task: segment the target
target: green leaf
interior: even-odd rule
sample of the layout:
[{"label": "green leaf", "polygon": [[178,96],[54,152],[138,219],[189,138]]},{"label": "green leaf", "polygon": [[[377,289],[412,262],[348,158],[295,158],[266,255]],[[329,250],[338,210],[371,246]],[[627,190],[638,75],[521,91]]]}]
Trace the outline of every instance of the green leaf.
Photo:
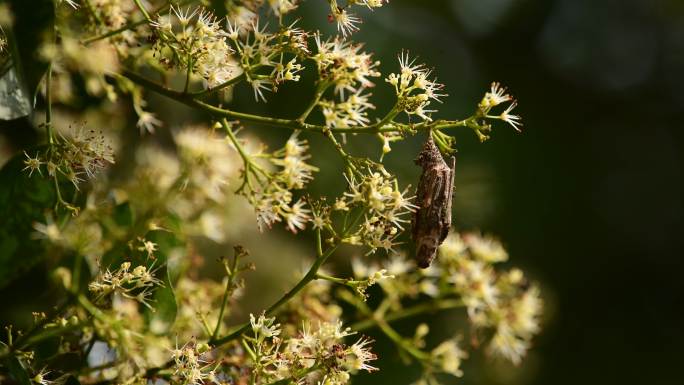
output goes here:
[{"label": "green leaf", "polygon": [[126,228],[130,227],[134,224],[135,216],[132,208],[130,202],[126,201],[115,206],[112,211],[112,217],[117,225]]},{"label": "green leaf", "polygon": [[175,322],[178,308],[172,282],[169,278],[168,270],[164,267],[157,272],[157,275],[163,274],[163,282],[164,286],[156,289],[153,296],[153,306],[155,310],[146,312],[147,323],[150,331],[156,334],[164,334],[169,332]]},{"label": "green leaf", "polygon": [[[0,288],[4,286],[19,275],[32,267],[44,257],[45,247],[45,242],[35,240],[34,233],[33,222],[45,222],[45,211],[54,207],[57,201],[57,196],[53,180],[42,176],[35,171],[30,178],[27,172],[21,171],[24,167],[23,161],[26,157],[22,154],[17,154],[0,171],[0,205],[3,209],[0,218]],[[70,185],[63,185],[62,193],[70,193]]]},{"label": "green leaf", "polygon": [[150,311],[146,311],[146,317],[149,329],[154,333],[161,334],[167,333],[173,325],[177,314],[177,304],[175,294],[173,287],[174,281],[171,277],[169,266],[169,256],[176,250],[180,248],[184,248],[184,242],[177,237],[173,232],[165,230],[154,230],[149,232],[145,235],[145,239],[153,242],[157,244],[156,259],[155,266],[164,266],[157,271],[156,276],[163,280],[164,286],[156,289],[153,296],[153,301],[154,312]]},{"label": "green leaf", "polygon": [[47,68],[48,63],[38,55],[40,47],[46,42],[54,42],[54,5],[52,0],[8,0],[14,20],[12,28],[5,31],[12,47],[12,55],[17,73],[24,87],[24,92],[31,100],[35,100],[38,86]]},{"label": "green leaf", "polygon": [[31,381],[29,376],[25,369],[22,365],[20,361],[14,356],[8,356],[4,361],[5,365],[9,371],[11,375],[19,384],[24,385],[31,385]]}]

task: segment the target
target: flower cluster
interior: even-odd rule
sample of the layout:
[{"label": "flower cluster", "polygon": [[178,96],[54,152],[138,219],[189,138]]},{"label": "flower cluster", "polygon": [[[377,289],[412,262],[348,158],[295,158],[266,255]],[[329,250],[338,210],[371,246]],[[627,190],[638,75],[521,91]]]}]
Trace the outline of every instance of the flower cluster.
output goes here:
[{"label": "flower cluster", "polygon": [[[293,190],[303,189],[308,182],[313,178],[313,173],[319,169],[305,162],[309,159],[307,141],[299,139],[296,132],[288,140],[283,148],[267,156],[271,164],[277,167],[276,171],[270,172],[252,160],[257,156],[243,153],[245,164],[243,172],[243,183],[241,190],[255,209],[257,217],[257,223],[260,230],[271,227],[274,223],[284,221],[288,229],[294,233],[305,228],[307,223],[311,220],[311,210],[307,208],[306,201],[301,198],[295,201],[293,195]],[[237,141],[233,144],[241,146]]]},{"label": "flower cluster", "polygon": [[200,8],[182,10],[176,7],[172,7],[173,15],[161,15],[151,24],[155,31],[158,39],[155,48],[160,62],[169,68],[176,68],[200,76],[206,83],[208,87],[214,87],[227,81],[235,76],[239,75],[239,67],[234,64],[233,51],[228,42],[228,32],[222,28],[218,19],[208,10]]},{"label": "flower cluster", "polygon": [[[520,128],[522,124],[520,116],[511,113],[513,109],[518,105],[512,96],[506,93],[506,88],[502,87],[499,83],[493,82],[488,93],[487,91],[479,103],[473,121],[469,126],[474,129],[475,133],[481,141],[487,140],[491,131],[491,125],[486,122],[487,119],[494,120],[499,120],[509,124],[517,131],[520,132]],[[505,110],[496,115],[491,113],[492,109],[505,103],[509,103]]]},{"label": "flower cluster", "polygon": [[161,286],[163,282],[154,276],[156,270],[140,264],[131,270],[131,262],[123,262],[114,272],[107,269],[99,274],[94,281],[89,284],[88,289],[95,294],[98,301],[103,300],[113,294],[117,294],[129,299],[134,300],[150,308],[152,307],[149,302],[152,291],[156,286]]},{"label": "flower cluster", "polygon": [[363,222],[356,232],[347,236],[343,241],[352,244],[369,246],[371,253],[380,248],[389,251],[394,251],[393,247],[396,245],[396,239],[409,221],[408,217],[417,207],[411,202],[412,197],[408,196],[409,189],[400,190],[396,179],[380,165],[375,164],[364,172],[359,172],[348,177],[349,191],[345,192],[342,198],[338,199],[333,206],[333,211],[348,211],[356,207],[362,207]]},{"label": "flower cluster", "polygon": [[358,24],[361,24],[361,19],[347,10],[349,8],[354,5],[364,6],[370,9],[382,7],[388,0],[347,0],[344,7],[339,6],[337,0],[329,0],[330,11],[329,20],[336,23],[337,27],[339,33],[346,37],[354,32],[359,30]]},{"label": "flower cluster", "polygon": [[490,351],[507,359],[515,364],[519,363],[529,348],[531,339],[540,330],[539,322],[542,306],[538,287],[529,284],[520,270],[516,269],[500,273],[495,272],[492,264],[505,261],[508,256],[499,242],[492,238],[474,233],[464,234],[462,238],[457,233],[453,233],[447,239],[440,249],[441,263],[450,274],[450,280],[461,295],[471,321],[476,327],[495,331],[489,345]]},{"label": "flower cluster", "polygon": [[[92,11],[101,19],[103,24],[109,28],[115,29],[120,28],[126,24],[130,17],[131,12],[135,9],[135,5],[130,2],[119,0],[92,0],[91,5]],[[78,8],[71,2],[74,0],[67,0],[67,2],[75,8]]]},{"label": "flower cluster", "polygon": [[209,349],[206,344],[198,344],[194,342],[188,342],[183,347],[172,349],[172,357],[174,364],[174,375],[182,379],[183,384],[201,385],[215,377],[215,373],[211,369],[211,364],[208,360],[207,353]]},{"label": "flower cluster", "polygon": [[399,57],[400,70],[400,74],[392,73],[386,78],[386,82],[394,86],[398,100],[397,107],[410,116],[415,115],[427,121],[432,121],[430,114],[437,110],[427,110],[426,108],[432,100],[439,102],[446,95],[440,92],[445,86],[429,78],[433,72],[422,63],[416,64],[416,59],[410,59],[408,52],[404,51]]},{"label": "flower cluster", "polygon": [[[93,130],[87,130],[83,127],[78,127],[71,136],[55,135],[53,144],[45,150],[40,150],[31,154],[25,152],[24,169],[31,177],[35,171],[42,175],[44,169],[48,177],[55,179],[64,178],[70,182],[78,189],[84,178],[93,179],[96,174],[107,166],[114,163],[113,150],[105,136]],[[66,202],[62,201],[65,206],[75,211],[78,210]]]},{"label": "flower cluster", "polygon": [[[516,131],[520,132],[520,128],[521,124],[520,120],[520,116],[511,114],[511,111],[517,106],[517,102],[509,95],[504,93],[507,91],[498,84],[500,83],[492,83],[490,92],[487,92],[478,106],[479,106],[481,113],[489,118],[501,120],[511,125]],[[487,115],[492,108],[506,102],[511,102],[505,110],[496,116]]]},{"label": "flower cluster", "polygon": [[343,99],[345,92],[355,92],[375,85],[368,78],[381,76],[377,69],[379,62],[373,60],[372,54],[361,51],[364,45],[350,42],[338,37],[326,40],[321,39],[320,34],[315,34],[315,40],[317,48],[317,53],[311,57],[316,62],[319,75],[321,81],[334,85],[335,92]]},{"label": "flower cluster", "polygon": [[[526,280],[520,270],[499,271],[496,264],[508,260],[508,254],[497,239],[475,233],[451,235],[442,246],[436,263],[422,271],[398,246],[416,208],[412,193],[379,163],[356,154],[363,148],[347,148],[346,134],[369,135],[382,141],[382,154],[390,152],[390,143],[424,131],[446,152],[452,150],[451,127],[471,127],[485,140],[492,120],[501,120],[519,129],[520,117],[510,114],[516,102],[495,82],[471,116],[461,120],[433,119],[431,106],[446,96],[429,68],[403,52],[399,57],[400,71],[385,78],[398,97],[395,106],[376,119],[370,91],[380,74],[378,61],[359,44],[346,39],[360,27],[354,8],[379,9],[387,0],[328,0],[330,22],[337,24],[338,36],[328,37],[302,29],[290,19],[300,0],[254,0],[202,1],[201,7],[182,9],[192,1],[61,0],[76,8],[55,8],[55,39],[39,44],[38,57],[50,63],[34,105],[45,108],[46,145],[18,154],[28,177],[53,177],[58,201],[76,215],[71,219],[53,207],[26,206],[28,220],[15,222],[41,241],[29,249],[48,256],[59,265],[52,273],[55,282],[73,296],[50,317],[36,311],[36,328],[0,346],[14,369],[0,368],[0,383],[10,371],[25,369],[34,382],[46,385],[68,377],[82,383],[138,383],[160,381],[197,385],[296,383],[346,385],[357,372],[379,370],[369,338],[346,339],[372,328],[393,343],[405,358],[419,363],[424,372],[418,383],[437,384],[437,374],[463,375],[462,363],[471,349],[462,341],[483,341],[489,352],[519,364],[539,330],[542,304],[539,289]],[[247,253],[237,246],[234,259],[207,257],[238,238],[260,244],[263,230],[280,222],[294,234],[313,228],[314,246],[305,251],[316,257],[295,285],[269,306],[255,301],[243,309],[240,299],[249,293],[240,274],[252,266],[237,261]],[[243,101],[232,103],[232,87],[245,82],[257,101],[266,101],[267,93],[303,80],[307,60],[316,65],[313,96],[292,114],[276,117],[263,113],[270,108],[242,111]],[[318,170],[313,164],[305,134],[320,135],[342,159],[347,188],[334,200],[306,191]],[[413,336],[403,336],[392,323],[425,313],[460,308],[474,327],[433,344],[427,323],[418,325]],[[71,136],[54,133],[55,122],[79,110],[86,118],[108,122],[109,133],[121,136],[121,167],[89,184],[82,183],[113,163],[113,144],[100,133],[81,129]],[[160,94],[171,103],[180,103],[211,118],[211,127],[180,121],[181,111],[163,117],[166,128],[146,100],[149,91]],[[85,359],[71,372],[39,354],[39,344],[58,345],[59,352],[77,352]],[[353,278],[337,276],[325,262],[351,245],[364,257],[352,260]],[[263,125],[293,132],[281,148],[271,151],[250,133]],[[251,306],[263,306],[269,310],[245,320]],[[150,134],[133,141],[129,133],[132,126]],[[10,29],[6,7],[0,7],[0,25]],[[81,284],[85,271],[99,272],[87,286]],[[9,55],[3,33],[0,29],[0,54]],[[288,278],[281,265],[274,263],[275,277]],[[277,240],[270,237],[261,250],[278,248]],[[206,276],[223,264],[224,277]],[[65,203],[60,188],[74,190]],[[403,112],[410,117],[407,124],[396,117]],[[313,110],[322,112],[318,120],[309,118]],[[509,102],[501,114],[491,111]],[[210,8],[227,17],[216,18]],[[152,71],[161,77],[145,77]]]},{"label": "flower cluster", "polygon": [[254,336],[246,338],[251,348],[254,362],[253,377],[266,382],[291,380],[307,383],[347,384],[351,375],[363,370],[370,371],[378,370],[369,363],[377,358],[370,350],[371,340],[361,336],[353,345],[347,345],[343,342],[344,338],[355,334],[350,328],[343,328],[340,321],[330,323],[322,322],[314,326],[305,321],[301,330],[294,336],[282,337],[279,323],[275,324],[275,319],[266,317],[262,313],[260,317],[249,316]]},{"label": "flower cluster", "polygon": [[268,4],[275,15],[279,17],[295,10],[298,6],[299,0],[268,0]]},{"label": "flower cluster", "polygon": [[[533,337],[540,331],[539,321],[542,308],[539,289],[527,281],[520,270],[497,271],[492,264],[507,260],[508,255],[499,242],[491,236],[483,236],[477,233],[452,233],[439,249],[439,258],[427,269],[416,269],[415,262],[400,254],[394,254],[379,265],[358,260],[352,262],[355,277],[361,279],[380,269],[392,275],[393,279],[378,281],[386,297],[373,313],[373,317],[382,317],[387,308],[402,313],[409,313],[417,309],[406,306],[421,297],[432,298],[446,308],[465,307],[470,321],[474,327],[470,340],[477,341],[488,338],[487,351],[518,365],[529,348]],[[459,364],[469,355],[461,343],[462,336],[457,336],[442,342],[429,351],[424,351],[425,343],[424,338],[428,331],[427,325],[420,324],[410,347],[397,340],[398,347],[423,364],[427,369],[418,383],[427,384],[437,383],[434,373],[446,373],[459,377],[463,374]],[[363,313],[368,313],[372,310],[363,303],[347,295],[339,297],[355,306]]]},{"label": "flower cluster", "polygon": [[463,359],[467,358],[468,354],[460,347],[457,338],[449,339],[441,343],[431,351],[432,358],[436,361],[436,364],[440,372],[446,373],[456,377],[460,377],[464,374],[460,367]]},{"label": "flower cluster", "polygon": [[196,280],[190,279],[184,277],[177,282],[174,288],[179,306],[174,326],[179,332],[178,338],[188,340],[192,338],[206,335],[207,331],[203,326],[204,324],[215,325],[218,321],[218,312],[225,285],[220,282],[208,279],[200,279]]},{"label": "flower cluster", "polygon": [[268,33],[266,26],[260,27],[257,19],[246,26],[241,26],[239,20],[232,20],[228,18],[228,34],[240,58],[239,64],[252,88],[256,100],[267,101],[263,91],[278,91],[278,86],[287,81],[297,82],[301,76],[297,74],[305,68],[297,62],[297,58],[284,53],[293,52],[297,54],[308,54],[307,34],[300,29],[294,27],[294,24],[275,33]]},{"label": "flower cluster", "polygon": [[340,102],[336,102],[333,100],[320,100],[319,105],[322,113],[325,119],[325,123],[326,127],[335,128],[346,128],[368,124],[370,121],[367,115],[367,110],[376,108],[373,104],[369,102],[370,93],[362,94],[362,89],[351,94],[344,100]]},{"label": "flower cluster", "polygon": [[191,190],[194,197],[187,205],[202,206],[203,200],[209,200],[220,204],[225,203],[226,195],[225,187],[229,181],[237,176],[237,154],[231,150],[228,140],[215,132],[199,126],[193,127],[191,126],[177,132],[174,137],[182,170],[181,174],[185,177],[180,183],[187,196]]}]

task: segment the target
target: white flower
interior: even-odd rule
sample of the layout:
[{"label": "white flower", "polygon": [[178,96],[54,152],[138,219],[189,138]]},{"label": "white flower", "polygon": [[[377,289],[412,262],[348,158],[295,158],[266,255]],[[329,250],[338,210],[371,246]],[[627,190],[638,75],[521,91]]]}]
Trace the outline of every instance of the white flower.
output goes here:
[{"label": "white flower", "polygon": [[361,89],[375,86],[368,78],[380,76],[380,73],[376,69],[380,62],[372,61],[372,55],[361,51],[362,45],[349,42],[340,38],[330,39],[326,41],[321,40],[320,34],[314,35],[318,52],[311,58],[317,63],[319,75],[322,79],[327,79],[335,84],[335,92],[344,99],[344,95],[345,91],[355,92]]},{"label": "white flower", "polygon": [[250,81],[254,94],[255,99],[257,102],[261,100],[261,101],[266,102],[266,99],[263,93],[263,90],[270,91],[273,89],[268,85],[272,85],[272,81],[269,79],[252,79]]},{"label": "white flower", "polygon": [[442,372],[450,374],[457,377],[461,377],[463,373],[460,367],[462,360],[467,357],[467,353],[459,347],[456,339],[451,339],[443,342],[434,349],[432,351],[432,356],[436,359],[439,364],[439,368]]},{"label": "white flower", "polygon": [[505,93],[506,88],[501,86],[498,82],[492,82],[490,91],[486,93],[481,102],[481,106],[490,108],[511,100],[513,100],[511,96]]},{"label": "white flower", "polygon": [[252,327],[253,332],[258,336],[268,338],[280,335],[280,324],[275,323],[275,317],[266,317],[264,312],[258,317],[260,318],[255,318],[253,314],[250,314],[250,323]]},{"label": "white flower", "polygon": [[143,111],[139,114],[139,118],[136,125],[140,130],[142,134],[145,130],[152,135],[155,131],[155,127],[162,127],[162,121],[157,118],[155,114],[147,111]]},{"label": "white flower", "polygon": [[489,350],[492,354],[500,356],[512,362],[513,364],[518,365],[521,361],[529,347],[529,341],[517,337],[511,328],[507,324],[503,323],[499,325],[489,345]]},{"label": "white flower", "polygon": [[367,124],[370,122],[367,116],[366,110],[376,108],[369,101],[370,94],[363,95],[364,89],[360,89],[341,102],[336,102],[332,100],[322,100],[319,105],[325,118],[327,127],[341,128],[345,128]]},{"label": "white flower", "polygon": [[357,4],[358,3],[365,5],[369,8],[377,8],[382,7],[386,0],[357,0]]},{"label": "white flower", "polygon": [[269,5],[276,16],[280,16],[290,12],[296,9],[298,5],[297,4],[297,0],[268,0]]},{"label": "white flower", "polygon": [[34,171],[38,171],[38,173],[42,175],[42,173],[40,169],[40,166],[44,163],[39,157],[37,153],[35,157],[30,157],[24,150],[24,154],[26,157],[25,161],[24,159],[24,163],[25,167],[21,170],[24,171],[28,170],[29,172],[29,177],[31,177]]},{"label": "white flower", "polygon": [[52,215],[48,214],[46,217],[46,223],[33,222],[33,227],[36,231],[35,238],[43,238],[47,239],[52,242],[56,242],[62,238],[62,235],[60,229],[54,221]]},{"label": "white flower", "polygon": [[283,216],[286,221],[288,229],[294,233],[297,233],[298,230],[305,230],[306,224],[311,218],[309,215],[311,211],[305,208],[306,201],[300,200],[290,207],[288,212],[284,212]]},{"label": "white flower", "polygon": [[184,26],[188,25],[191,19],[198,13],[199,7],[192,9],[189,7],[184,10],[178,7],[171,6],[171,10],[178,20],[180,24]]},{"label": "white flower", "polygon": [[538,287],[534,286],[524,292],[520,297],[516,298],[512,301],[511,310],[510,325],[513,331],[518,335],[524,338],[529,339],[540,330],[539,319],[542,309],[542,302]]},{"label": "white flower", "polygon": [[345,37],[360,29],[357,25],[362,21],[359,18],[352,14],[347,12],[346,10],[344,10],[333,13],[333,17],[337,24],[337,28],[339,33],[340,33]]},{"label": "white flower", "polygon": [[287,62],[284,66],[281,62],[276,64],[273,70],[273,74],[275,78],[275,84],[281,83],[287,81],[299,81],[301,75],[295,75],[303,69],[302,65],[296,63],[296,57]]},{"label": "white flower", "polygon": [[465,243],[462,239],[459,233],[455,231],[451,231],[450,233],[439,248],[440,257],[451,260],[452,259],[456,259],[462,255],[466,251],[467,247]]},{"label": "white flower", "polygon": [[499,115],[499,119],[511,125],[516,131],[521,132],[520,127],[522,125],[520,116],[511,114],[511,111],[517,106],[517,102],[512,102],[506,109],[506,110]]},{"label": "white flower", "polygon": [[280,221],[281,219],[278,213],[277,208],[274,204],[274,199],[262,195],[255,198],[256,202],[255,209],[257,217],[257,226],[262,233],[265,228],[270,228],[275,223]]},{"label": "white flower", "polygon": [[54,381],[49,380],[45,377],[52,372],[51,371],[47,371],[46,368],[42,368],[31,380],[33,383],[40,385],[50,385],[54,384]]},{"label": "white flower", "polygon": [[402,51],[398,58],[400,66],[400,73],[392,73],[384,80],[394,86],[396,94],[403,109],[403,111],[409,115],[415,115],[426,121],[432,120],[429,114],[437,111],[426,109],[431,100],[441,102],[440,98],[447,95],[440,92],[445,86],[430,79],[432,71],[426,68],[424,64],[420,63],[416,64],[416,59],[411,59],[407,51]]},{"label": "white flower", "polygon": [[378,368],[370,365],[369,362],[377,359],[376,355],[370,351],[369,345],[374,341],[370,339],[362,337],[348,349],[348,353],[343,360],[343,364],[352,374],[360,370],[365,370],[369,372],[380,370]]},{"label": "white flower", "polygon": [[464,243],[465,242],[473,256],[485,262],[490,263],[505,262],[508,258],[508,254],[499,241],[491,236],[488,235],[482,236],[476,233],[468,233],[463,236]]},{"label": "white flower", "polygon": [[73,0],[60,0],[60,4],[61,2],[65,2],[74,9],[78,9],[79,5]]}]

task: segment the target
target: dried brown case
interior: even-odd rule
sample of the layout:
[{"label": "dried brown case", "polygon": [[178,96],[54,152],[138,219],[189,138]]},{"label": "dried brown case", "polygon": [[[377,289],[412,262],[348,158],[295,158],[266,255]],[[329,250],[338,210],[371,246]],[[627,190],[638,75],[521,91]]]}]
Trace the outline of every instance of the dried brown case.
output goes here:
[{"label": "dried brown case", "polygon": [[419,207],[414,214],[412,226],[412,234],[416,249],[416,260],[419,267],[428,268],[435,257],[438,248],[447,236],[451,226],[451,212],[454,181],[455,157],[450,158],[451,167],[446,163],[430,135],[414,162],[423,168],[417,190],[416,203]]}]

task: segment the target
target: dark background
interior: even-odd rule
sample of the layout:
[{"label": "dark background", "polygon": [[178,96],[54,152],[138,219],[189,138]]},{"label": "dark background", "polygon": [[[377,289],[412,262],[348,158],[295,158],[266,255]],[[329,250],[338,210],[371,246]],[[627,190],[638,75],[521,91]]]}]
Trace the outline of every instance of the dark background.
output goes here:
[{"label": "dark background", "polygon": [[[507,127],[497,126],[490,142],[479,144],[467,132],[459,133],[455,216],[457,225],[467,228],[477,226],[502,236],[514,262],[542,283],[547,300],[547,323],[526,364],[532,368],[518,377],[465,375],[462,383],[493,383],[515,381],[538,384],[682,384],[681,368],[684,320],[680,314],[684,305],[681,250],[682,222],[681,156],[684,98],[684,5],[683,1],[579,0],[535,1],[494,0],[396,1],[367,18],[361,34],[371,40],[368,45],[388,56],[406,46],[433,65],[451,96],[441,109],[441,115],[467,113],[489,81],[502,81],[519,100],[518,112],[524,117],[524,133],[517,135]],[[458,210],[484,190],[492,210],[475,215],[467,209],[464,216]],[[474,192],[472,184],[485,186]]]},{"label": "dark background", "polygon": [[[459,118],[468,116],[492,81],[502,82],[519,101],[518,113],[525,119],[522,135],[501,124],[496,125],[491,140],[481,145],[471,132],[454,130],[458,149],[454,217],[460,229],[481,229],[498,235],[508,248],[512,265],[520,266],[541,285],[545,298],[544,330],[520,368],[487,361],[481,353],[474,353],[466,363],[464,379],[447,378],[445,383],[480,384],[682,384],[681,369],[684,319],[679,315],[684,305],[681,254],[681,139],[684,121],[684,0],[420,0],[392,0],[388,6],[363,15],[364,23],[353,39],[366,42],[367,50],[375,52],[385,74],[397,68],[395,56],[404,47],[432,66],[449,94],[436,117]],[[417,375],[416,367],[405,370],[387,340],[377,335],[383,370],[354,382],[368,384],[407,382]],[[418,169],[411,163],[424,138],[416,137],[394,146],[385,163],[405,182],[417,180]],[[12,293],[44,290],[39,279],[16,284],[0,292],[0,314],[35,310]],[[290,87],[270,99],[273,114],[296,116],[309,87]],[[325,2],[308,0],[302,10],[309,26],[331,33],[334,27],[325,23]],[[310,135],[316,165],[333,168],[340,164],[328,143]],[[316,195],[344,185],[337,173],[320,173],[312,187]],[[350,138],[349,147],[353,154],[378,154],[380,144],[363,138]],[[235,109],[254,110],[247,89],[237,90]],[[464,321],[448,313],[435,319],[453,330]],[[379,78],[375,101],[393,99]],[[279,143],[285,136],[265,130],[258,135]],[[177,114],[177,104],[155,105]],[[399,326],[410,333],[414,321]],[[378,111],[386,111],[390,105],[378,103]],[[303,83],[312,78],[305,73]]]}]

